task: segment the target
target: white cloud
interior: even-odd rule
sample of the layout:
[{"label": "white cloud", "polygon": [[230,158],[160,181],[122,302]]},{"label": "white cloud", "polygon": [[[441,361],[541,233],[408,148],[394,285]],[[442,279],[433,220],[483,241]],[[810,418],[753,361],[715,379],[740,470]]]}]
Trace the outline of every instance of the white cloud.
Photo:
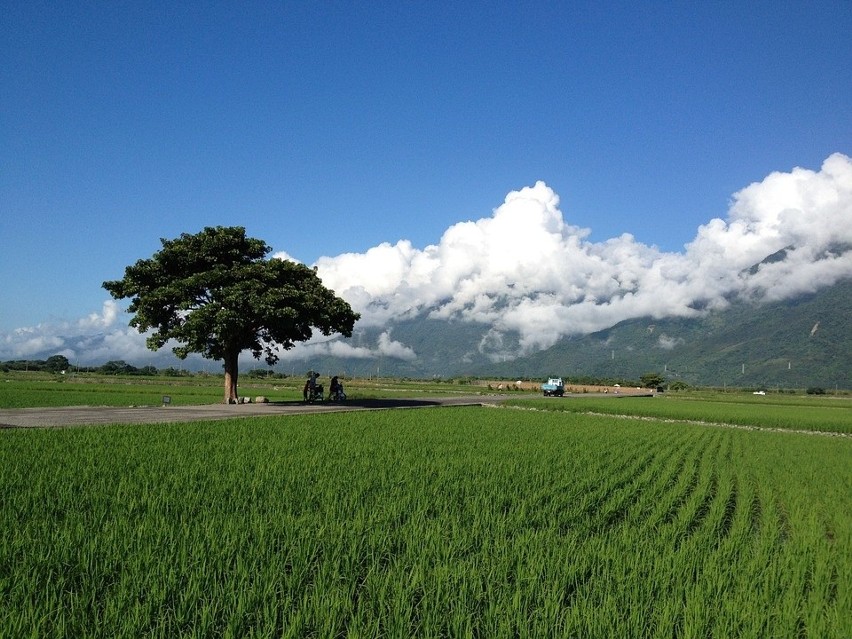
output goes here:
[{"label": "white cloud", "polygon": [[297,343],[292,349],[285,351],[279,349],[278,354],[282,361],[295,361],[327,356],[356,359],[376,359],[380,357],[387,357],[404,360],[411,360],[416,359],[416,353],[409,347],[398,341],[391,339],[389,331],[384,331],[379,336],[375,344],[370,346],[355,345],[350,341],[337,337],[331,337],[317,336],[305,343]]},{"label": "white cloud", "polygon": [[[459,223],[446,230],[438,244],[419,250],[406,241],[378,246],[364,253],[321,258],[316,264],[321,278],[361,312],[364,325],[379,325],[427,311],[432,317],[482,322],[493,327],[484,347],[497,346],[497,336],[506,331],[519,331],[521,352],[550,346],[562,336],[600,330],[626,319],[640,317],[694,316],[702,310],[725,307],[727,296],[738,294],[776,300],[833,283],[852,274],[852,255],[831,254],[831,246],[852,245],[852,159],[837,153],[828,158],[819,172],[798,168],[786,173],[774,173],[736,193],[726,219],[716,218],[698,228],[696,238],[680,253],[667,253],[638,242],[628,234],[599,243],[587,242],[588,231],[565,223],[557,195],[542,182],[509,194],[490,217]],[[792,246],[784,261],[763,265],[754,273],[743,273],[769,255]]]},{"label": "white cloud", "polygon": [[[682,252],[663,252],[626,234],[603,242],[589,242],[589,231],[567,223],[557,195],[543,182],[509,193],[504,202],[487,217],[450,226],[437,243],[418,250],[408,241],[381,244],[366,251],[322,258],[315,263],[322,281],[362,314],[361,326],[386,327],[391,321],[427,314],[432,317],[484,323],[489,329],[479,348],[497,359],[550,346],[563,336],[588,333],[636,317],[694,316],[707,309],[723,308],[732,294],[773,301],[820,288],[852,274],[852,161],[847,155],[835,154],[826,159],[819,171],[798,168],[770,175],[734,194],[726,217],[713,219],[698,228],[695,237]],[[86,351],[85,335],[99,332],[104,338],[92,341],[88,356],[131,361],[145,353],[144,338],[131,330],[115,302],[108,301],[101,310],[75,323],[45,324],[0,335],[0,360],[68,350]],[[339,339],[314,341],[281,354],[283,359],[299,359],[317,353],[369,358],[382,356],[412,359],[417,354],[384,331],[376,343],[357,345]],[[778,252],[778,260],[751,267]],[[506,340],[504,336],[517,331],[518,339]],[[659,347],[671,347],[661,336]],[[292,259],[286,252],[275,256]]]},{"label": "white cloud", "polygon": [[670,350],[674,348],[678,345],[683,342],[683,338],[676,338],[667,336],[663,334],[658,339],[658,346],[665,350]]},{"label": "white cloud", "polygon": [[273,254],[273,257],[279,259],[299,263],[304,263],[296,258],[283,251],[280,251]]},{"label": "white cloud", "polygon": [[88,316],[77,321],[76,332],[80,334],[87,334],[93,330],[106,329],[114,326],[122,311],[117,301],[113,300],[108,300],[103,302],[101,314],[91,312]]},{"label": "white cloud", "polygon": [[416,359],[417,355],[411,348],[406,346],[400,342],[391,339],[389,331],[385,331],[378,337],[378,352],[383,356],[409,361]]},{"label": "white cloud", "polygon": [[34,327],[19,328],[3,336],[2,345],[3,359],[27,359],[36,354],[51,350],[58,350],[64,346],[64,342],[60,337],[50,334],[49,326],[41,325]]},{"label": "white cloud", "polygon": [[71,359],[79,358],[82,350],[85,357],[98,357],[108,350],[93,346],[109,339],[113,349],[109,353],[120,353],[114,356],[110,355],[109,359],[121,359],[123,352],[138,352],[137,347],[140,343],[144,349],[144,338],[134,331],[130,336],[121,328],[116,329],[116,324],[123,313],[114,299],[103,302],[101,313],[93,313],[74,322],[65,321],[44,323],[31,327],[23,327],[6,334],[0,334],[0,360],[39,358],[45,354],[62,354]]},{"label": "white cloud", "polygon": [[[501,361],[514,358],[516,350],[506,343],[506,338],[504,333],[492,328],[483,335],[478,346],[478,350],[493,361]],[[469,357],[465,357],[465,361],[469,361]]]}]

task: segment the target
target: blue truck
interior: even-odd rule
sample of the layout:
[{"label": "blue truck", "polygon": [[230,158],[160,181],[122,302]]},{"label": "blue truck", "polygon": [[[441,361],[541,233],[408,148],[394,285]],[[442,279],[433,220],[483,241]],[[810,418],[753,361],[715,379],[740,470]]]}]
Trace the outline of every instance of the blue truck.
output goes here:
[{"label": "blue truck", "polygon": [[549,378],[547,382],[540,386],[544,396],[557,396],[562,397],[564,394],[564,384],[562,378]]}]

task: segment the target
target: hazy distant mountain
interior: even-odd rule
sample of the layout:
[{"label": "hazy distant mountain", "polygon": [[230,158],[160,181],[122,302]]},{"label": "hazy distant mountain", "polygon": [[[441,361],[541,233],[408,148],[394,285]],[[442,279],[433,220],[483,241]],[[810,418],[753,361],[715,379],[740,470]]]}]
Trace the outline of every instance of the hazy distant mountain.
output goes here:
[{"label": "hazy distant mountain", "polygon": [[679,379],[692,384],[799,388],[813,386],[849,388],[852,377],[852,281],[845,281],[815,293],[780,302],[759,304],[737,301],[724,311],[712,312],[699,319],[640,319],[623,322],[607,330],[573,340],[564,340],[553,347],[510,365],[503,364],[490,370],[507,374],[541,375],[550,374],[637,377],[646,371],[662,372],[671,381]]},{"label": "hazy distant mountain", "polygon": [[[709,310],[694,318],[634,318],[588,335],[562,338],[549,348],[518,357],[511,355],[521,351],[520,333],[493,330],[492,326],[471,321],[431,319],[425,310],[420,316],[372,328],[357,328],[343,352],[359,352],[361,357],[337,357],[305,349],[302,360],[291,353],[276,366],[277,371],[300,376],[312,368],[324,375],[341,374],[348,376],[390,376],[422,378],[470,376],[512,378],[581,377],[585,376],[636,380],[645,372],[660,372],[670,381],[681,380],[695,385],[782,388],[852,388],[852,277],[813,292],[770,303],[735,296],[724,310]],[[167,348],[154,354],[142,348],[124,357],[130,364],[221,372],[221,364],[194,357],[180,363]],[[65,339],[71,351],[104,353],[89,363],[69,358],[73,364],[98,365],[119,358],[111,355],[107,334]],[[266,367],[261,361],[243,360],[240,371]],[[390,343],[387,356],[376,357],[376,343]],[[765,264],[784,259],[784,250],[765,258]],[[58,351],[45,350],[39,357],[45,359]],[[838,254],[850,248],[837,247]],[[768,297],[764,290],[759,299]]]},{"label": "hazy distant mountain", "polygon": [[[392,337],[416,352],[416,359],[349,360],[326,358],[312,362],[319,370],[342,370],[355,375],[377,374],[416,377],[449,377],[467,375],[540,378],[550,375],[616,377],[635,379],[645,372],[661,372],[671,381],[680,379],[691,384],[799,388],[814,386],[852,388],[852,280],[846,280],[816,292],[778,302],[762,303],[734,300],[726,310],[712,311],[699,318],[639,319],[624,321],[608,329],[580,337],[563,339],[550,348],[512,360],[494,361],[483,354],[483,345],[489,338],[489,327],[476,323],[418,318],[397,323],[392,326]],[[375,341],[380,329],[356,332],[353,340]],[[518,344],[505,343],[507,352]]]},{"label": "hazy distant mountain", "polygon": [[[771,174],[733,194],[727,214],[703,223],[681,251],[670,251],[638,241],[630,232],[598,242],[561,212],[559,195],[543,181],[508,193],[503,203],[487,215],[448,226],[437,242],[421,248],[404,239],[372,247],[364,252],[322,257],[313,265],[324,284],[348,302],[361,316],[352,339],[319,335],[283,354],[278,371],[302,375],[309,369],[346,374],[389,374],[416,377],[479,375],[542,377],[549,374],[633,378],[651,370],[699,384],[850,387],[850,286],[852,265],[852,158],[835,152],[816,171],[800,168]],[[135,365],[175,366],[219,372],[222,364],[193,358],[178,363],[168,346],[154,355],[145,349],[145,338],[126,325],[130,319],[116,300],[107,300],[99,311],[78,319],[50,321],[0,334],[0,359],[42,358],[58,354],[84,366],[122,359]],[[265,367],[244,353],[240,370]]]}]

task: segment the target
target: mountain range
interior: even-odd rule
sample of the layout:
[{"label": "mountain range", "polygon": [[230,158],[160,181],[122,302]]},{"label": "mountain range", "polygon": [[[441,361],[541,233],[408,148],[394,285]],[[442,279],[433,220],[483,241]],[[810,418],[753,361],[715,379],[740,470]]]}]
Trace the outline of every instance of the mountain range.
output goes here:
[{"label": "mountain range", "polygon": [[[310,369],[325,375],[406,377],[411,379],[478,377],[509,379],[543,379],[553,375],[577,381],[586,378],[635,382],[644,373],[659,373],[670,383],[678,381],[697,386],[732,387],[852,389],[852,276],[809,292],[774,301],[737,294],[730,295],[725,305],[698,311],[693,317],[636,317],[592,333],[562,337],[546,349],[523,353],[521,333],[504,330],[497,333],[492,325],[461,318],[436,319],[428,309],[415,316],[387,322],[379,326],[358,326],[350,339],[318,340],[320,348],[303,347],[286,354],[275,368],[279,372],[300,376]],[[113,333],[63,337],[64,350],[52,350],[50,344],[36,358],[44,359],[57,353],[103,352],[103,361],[81,361],[70,355],[72,363],[97,367],[112,358]],[[167,347],[153,354],[140,346],[123,358],[132,364],[218,372],[221,364],[194,357],[180,363]],[[241,373],[265,367],[265,363],[248,358],[241,362]],[[761,264],[771,264],[785,258],[784,250],[766,257]],[[344,341],[347,349],[328,348],[329,344]],[[842,245],[836,251],[852,254],[852,247]],[[353,357],[332,354],[341,352],[358,354]],[[383,351],[374,345],[383,343],[390,346]]]},{"label": "mountain range", "polygon": [[[391,330],[392,338],[406,345],[417,355],[410,359],[385,358],[369,360],[326,356],[304,361],[303,366],[361,376],[380,375],[422,378],[472,376],[510,378],[542,378],[556,374],[567,378],[590,377],[616,379],[637,379],[646,372],[660,373],[670,382],[680,380],[690,385],[783,388],[822,387],[828,389],[852,387],[852,278],[818,290],[781,301],[763,303],[734,298],[724,310],[714,310],[693,318],[640,318],[623,321],[607,329],[583,336],[562,338],[550,348],[499,362],[485,355],[483,345],[489,338],[489,326],[468,321],[431,319],[425,316],[403,320],[383,328],[356,330],[352,342],[374,343],[382,331]],[[510,351],[517,336],[507,335],[503,346]]]}]

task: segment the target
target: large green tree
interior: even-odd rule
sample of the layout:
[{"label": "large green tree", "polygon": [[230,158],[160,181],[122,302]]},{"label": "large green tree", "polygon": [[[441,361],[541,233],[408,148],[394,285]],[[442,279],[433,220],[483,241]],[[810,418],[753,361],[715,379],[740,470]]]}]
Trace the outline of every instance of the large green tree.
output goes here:
[{"label": "large green tree", "polygon": [[657,388],[663,386],[665,383],[665,378],[661,374],[654,372],[648,372],[640,376],[640,381],[645,388]]},{"label": "large green tree", "polygon": [[349,338],[359,316],[348,304],[323,285],[315,270],[299,263],[267,257],[271,249],[264,241],[247,237],[243,227],[207,227],[197,234],[184,234],[173,240],[161,239],[162,249],[148,259],[143,259],[126,268],[123,279],[103,282],[103,286],[115,299],[132,298],[128,311],[134,315],[129,324],[142,333],[151,331],[147,339],[148,349],[158,350],[171,339],[179,344],[172,351],[182,360],[192,353],[199,353],[205,358],[223,361],[225,376],[224,402],[237,402],[238,356],[247,349],[258,359],[263,355],[270,366],[277,362],[279,349],[289,350],[298,342],[310,339],[315,329],[327,336],[337,332]]},{"label": "large green tree", "polygon": [[48,358],[45,363],[45,369],[48,371],[58,373],[68,370],[70,367],[70,363],[66,356],[62,355],[55,355]]}]

